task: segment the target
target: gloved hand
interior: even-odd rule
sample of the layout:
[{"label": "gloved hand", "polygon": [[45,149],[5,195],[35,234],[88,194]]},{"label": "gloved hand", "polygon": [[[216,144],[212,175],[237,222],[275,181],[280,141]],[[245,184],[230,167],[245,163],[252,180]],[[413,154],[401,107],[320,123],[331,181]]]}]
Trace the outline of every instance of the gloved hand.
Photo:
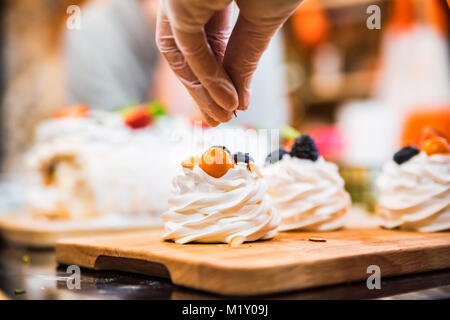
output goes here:
[{"label": "gloved hand", "polygon": [[275,32],[293,12],[301,0],[235,0],[240,10],[239,16],[230,38],[231,28],[231,0],[160,0],[160,4],[157,21],[156,40],[159,49],[173,70],[185,86],[199,107],[206,121],[213,126],[231,119],[234,111],[238,108],[244,110],[248,108],[250,97],[250,82],[259,60]]}]

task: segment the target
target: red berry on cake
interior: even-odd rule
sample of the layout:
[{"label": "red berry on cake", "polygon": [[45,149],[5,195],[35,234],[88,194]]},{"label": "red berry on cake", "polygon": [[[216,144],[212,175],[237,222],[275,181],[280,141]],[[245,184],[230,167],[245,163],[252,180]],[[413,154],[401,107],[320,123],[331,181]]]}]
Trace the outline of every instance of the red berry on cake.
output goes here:
[{"label": "red berry on cake", "polygon": [[147,108],[138,107],[130,110],[124,113],[124,120],[126,125],[133,129],[139,129],[144,128],[151,124],[153,119],[152,118]]}]

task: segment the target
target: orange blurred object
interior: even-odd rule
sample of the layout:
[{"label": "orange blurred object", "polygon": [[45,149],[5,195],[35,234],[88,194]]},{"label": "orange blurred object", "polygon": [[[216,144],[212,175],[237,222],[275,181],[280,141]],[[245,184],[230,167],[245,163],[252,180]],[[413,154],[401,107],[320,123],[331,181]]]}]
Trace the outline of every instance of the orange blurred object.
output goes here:
[{"label": "orange blurred object", "polygon": [[413,26],[416,19],[415,8],[414,0],[396,0],[391,2],[392,10],[391,18],[389,19],[391,27],[396,31],[401,32],[410,30]]},{"label": "orange blurred object", "polygon": [[430,139],[436,137],[440,137],[445,138],[444,135],[437,130],[433,128],[429,127],[426,127],[422,133],[420,137],[418,146],[422,149],[424,145],[425,142]]},{"label": "orange blurred object", "polygon": [[446,36],[448,31],[448,23],[445,12],[449,8],[440,0],[424,0],[426,18],[429,24],[435,28],[439,32],[444,36]]},{"label": "orange blurred object", "polygon": [[423,151],[424,151],[430,156],[436,154],[446,154],[450,153],[450,147],[446,139],[441,137],[435,136],[425,141],[423,145]]},{"label": "orange blurred object", "polygon": [[86,105],[80,104],[76,104],[78,105],[67,106],[60,109],[53,114],[53,118],[84,118],[88,117],[89,113],[89,109]]},{"label": "orange blurred object", "polygon": [[222,148],[217,147],[213,147],[204,153],[201,158],[199,165],[200,168],[212,177],[219,178],[226,174],[228,170],[234,167],[234,161],[231,155],[227,151]]},{"label": "orange blurred object", "polygon": [[421,145],[421,137],[424,131],[428,128],[432,128],[435,132],[439,133],[438,135],[443,137],[449,141],[450,139],[450,105],[447,106],[437,107],[422,108],[418,110],[411,111],[406,117],[403,127],[401,139],[401,145],[406,146],[410,145],[419,146]]},{"label": "orange blurred object", "polygon": [[295,139],[290,139],[288,140],[284,143],[283,148],[286,150],[284,151],[290,152],[295,141]]},{"label": "orange blurred object", "polygon": [[329,29],[329,23],[325,14],[320,4],[317,0],[305,0],[299,7],[292,17],[292,23],[294,34],[300,42],[308,46],[314,46],[319,44],[326,39]]}]

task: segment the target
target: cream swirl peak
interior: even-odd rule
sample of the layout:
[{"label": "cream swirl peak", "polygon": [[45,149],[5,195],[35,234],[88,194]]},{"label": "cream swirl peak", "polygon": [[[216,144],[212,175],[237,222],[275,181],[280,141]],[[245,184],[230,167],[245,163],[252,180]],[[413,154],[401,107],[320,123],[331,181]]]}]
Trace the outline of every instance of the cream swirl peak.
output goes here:
[{"label": "cream swirl peak", "polygon": [[347,211],[351,204],[350,196],[344,189],[344,182],[338,172],[337,166],[333,163],[325,161],[321,156],[315,161],[291,156],[287,153],[279,161],[263,168],[263,176],[268,185],[268,193],[272,197],[275,207],[280,213],[282,220],[280,231],[297,229],[310,230],[333,230],[342,227]]},{"label": "cream swirl peak", "polygon": [[174,186],[173,195],[169,200],[170,210],[163,214],[166,232],[162,237],[167,240],[172,240],[178,243],[198,242],[203,243],[229,243],[240,237],[244,241],[254,241],[260,239],[269,239],[275,236],[281,219],[276,211],[272,208],[271,201],[266,192],[266,186],[264,182],[255,171],[251,171],[246,163],[237,163],[222,176],[218,178],[213,177],[197,165],[190,168],[183,168],[183,172],[176,176],[173,182]]},{"label": "cream swirl peak", "polygon": [[437,154],[429,155],[425,152],[421,152],[400,165],[390,160],[383,168],[382,174],[377,180],[377,186],[380,191],[377,212],[383,219],[383,226],[389,228],[397,228],[427,232],[432,232],[450,229],[450,154]]}]

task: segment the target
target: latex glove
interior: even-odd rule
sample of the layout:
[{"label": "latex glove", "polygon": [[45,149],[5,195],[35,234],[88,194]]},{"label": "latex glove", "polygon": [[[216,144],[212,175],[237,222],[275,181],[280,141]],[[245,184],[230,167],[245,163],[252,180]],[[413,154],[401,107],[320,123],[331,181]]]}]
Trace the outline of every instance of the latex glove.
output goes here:
[{"label": "latex glove", "polygon": [[250,97],[250,81],[262,54],[267,47],[273,35],[293,12],[301,0],[236,0],[240,10],[238,19],[230,38],[231,26],[231,0],[160,0],[156,32],[157,44],[159,49],[198,105],[205,119],[210,125],[215,126],[232,118],[232,112],[238,107],[242,110],[248,109]]},{"label": "latex glove", "polygon": [[222,62],[226,47],[231,31],[231,0],[160,0],[156,31],[156,40],[158,48],[168,62],[172,69],[187,89],[195,101],[208,124],[215,126],[222,122],[230,120],[233,116],[233,112],[238,106],[238,96],[234,85],[224,69]]},{"label": "latex glove", "polygon": [[251,93],[250,88],[251,80],[261,57],[275,33],[294,12],[302,0],[236,0],[239,10],[239,16],[228,43],[223,63],[228,74],[231,78],[237,90],[239,98],[239,110],[245,110],[249,107]]}]

